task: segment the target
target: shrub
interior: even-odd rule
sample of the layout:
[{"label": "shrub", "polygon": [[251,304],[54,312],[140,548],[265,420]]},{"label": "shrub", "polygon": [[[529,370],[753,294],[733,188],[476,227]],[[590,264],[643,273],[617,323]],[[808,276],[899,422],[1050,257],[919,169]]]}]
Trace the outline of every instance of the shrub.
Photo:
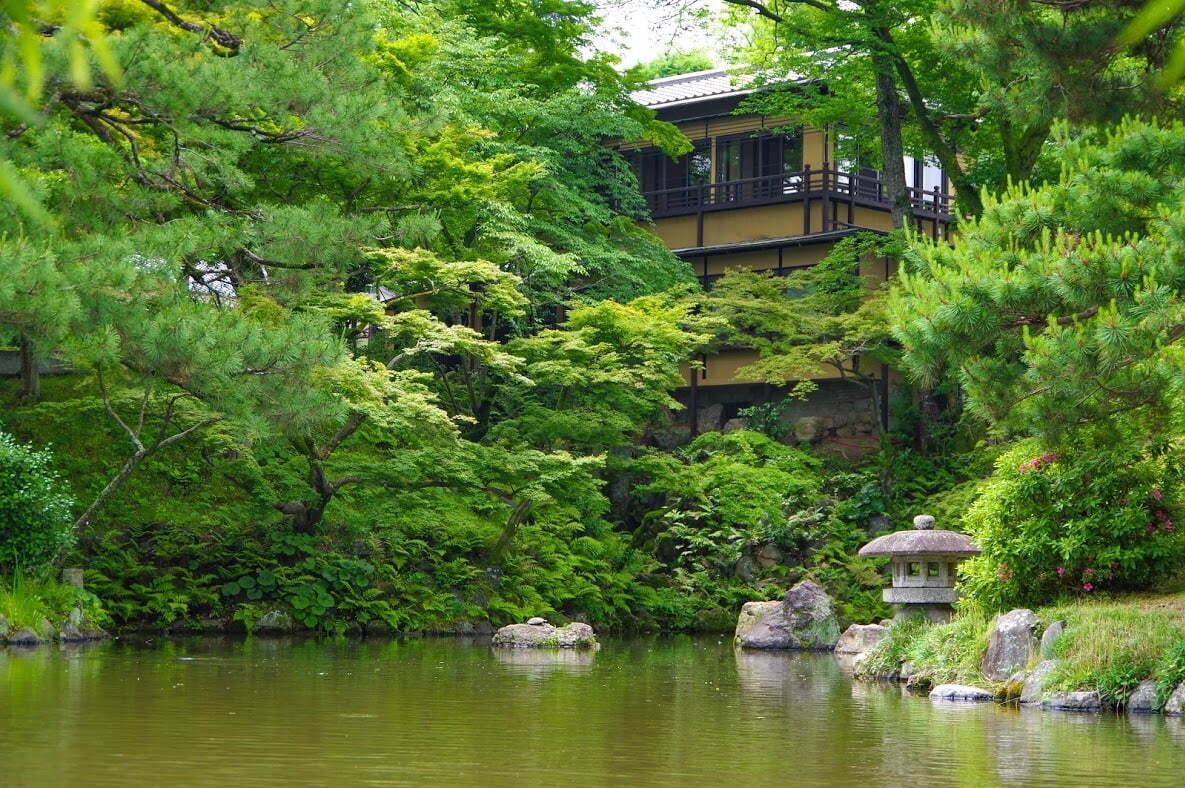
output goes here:
[{"label": "shrub", "polygon": [[803,541],[815,535],[812,523],[791,517],[819,495],[823,482],[817,458],[752,431],[738,431],[727,434],[706,432],[675,456],[653,455],[640,463],[655,481],[637,488],[636,493],[661,495],[661,505],[643,517],[643,532],[650,532],[654,551],[665,563],[697,571],[727,574],[750,542],[772,542],[790,550],[802,549]]},{"label": "shrub", "polygon": [[1171,575],[1180,565],[1184,546],[1174,526],[1177,504],[1170,464],[1165,456],[1145,454],[1122,443],[1101,447],[1082,446],[1061,454],[1043,450],[1034,440],[1026,440],[1001,456],[992,478],[986,484],[964,520],[983,551],[982,555],[964,564],[965,589],[991,609],[1042,603],[1064,594],[1091,595],[1103,590],[1143,589]]},{"label": "shrub", "polygon": [[19,443],[6,433],[0,433],[0,569],[16,570],[33,569],[51,563],[72,541],[71,517],[72,499],[66,491],[65,484],[52,469],[52,456],[48,450],[36,450],[32,446]]}]

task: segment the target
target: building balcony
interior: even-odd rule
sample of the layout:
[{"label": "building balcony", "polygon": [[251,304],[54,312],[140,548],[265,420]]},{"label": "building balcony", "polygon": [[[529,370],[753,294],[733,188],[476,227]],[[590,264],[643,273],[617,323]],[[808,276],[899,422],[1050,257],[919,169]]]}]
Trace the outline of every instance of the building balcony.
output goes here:
[{"label": "building balcony", "polygon": [[[684,186],[644,192],[644,197],[654,219],[782,203],[812,203],[831,204],[832,211],[824,210],[824,216],[842,216],[842,212],[834,209],[848,206],[847,216],[851,217],[856,206],[890,211],[890,204],[880,177],[829,169],[812,169],[808,167],[800,171],[730,181]],[[930,220],[934,228],[951,220],[953,196],[939,188],[928,190],[910,187],[909,192],[915,218]],[[829,231],[856,225],[833,217],[817,230],[811,227],[804,217],[804,234]],[[802,213],[809,218],[809,210]]]}]

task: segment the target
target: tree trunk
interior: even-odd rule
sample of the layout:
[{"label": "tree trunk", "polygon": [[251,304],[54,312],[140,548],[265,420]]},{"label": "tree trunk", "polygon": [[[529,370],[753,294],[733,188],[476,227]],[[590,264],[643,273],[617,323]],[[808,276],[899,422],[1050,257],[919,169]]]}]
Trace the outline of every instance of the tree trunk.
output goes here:
[{"label": "tree trunk", "polygon": [[1005,172],[1012,185],[1028,180],[1031,175],[1052,127],[1052,120],[1040,121],[1031,125],[1018,128],[1007,118],[1002,115],[998,120],[1003,146]]},{"label": "tree trunk", "polygon": [[885,53],[876,50],[872,54],[872,62],[875,75],[876,103],[883,164],[882,176],[886,195],[890,203],[892,226],[896,229],[902,229],[912,222],[913,215],[910,195],[905,178],[904,153],[901,122],[902,114],[892,59]]},{"label": "tree trunk", "polygon": [[83,514],[74,522],[75,529],[85,526],[106,501],[123,483],[151,452],[150,450],[139,449],[127,459],[117,474],[104,488],[98,495]]},{"label": "tree trunk", "polygon": [[290,438],[289,443],[305,456],[309,469],[307,481],[315,497],[311,500],[283,501],[274,504],[274,508],[292,517],[295,530],[305,533],[315,533],[323,518],[324,513],[336,492],[337,488],[326,474],[323,459],[324,450],[318,448],[311,438]]},{"label": "tree trunk", "polygon": [[39,398],[41,393],[39,364],[35,351],[34,342],[26,335],[21,335],[19,346],[21,388],[19,400],[20,404],[25,405],[34,404]]},{"label": "tree trunk", "polygon": [[534,504],[530,501],[523,500],[514,505],[491,555],[491,563],[498,561],[510,547],[519,527],[527,518]]}]

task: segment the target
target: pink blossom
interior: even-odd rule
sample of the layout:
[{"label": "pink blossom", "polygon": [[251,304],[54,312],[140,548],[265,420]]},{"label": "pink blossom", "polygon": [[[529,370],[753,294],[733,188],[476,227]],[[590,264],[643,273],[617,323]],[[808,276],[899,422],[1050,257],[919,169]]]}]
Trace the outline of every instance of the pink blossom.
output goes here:
[{"label": "pink blossom", "polygon": [[1151,492],[1151,496],[1157,501],[1163,501],[1163,492],[1159,489],[1152,489]]},{"label": "pink blossom", "polygon": [[1087,582],[1088,583],[1083,584],[1083,590],[1087,592],[1091,592],[1093,590],[1093,586],[1091,583]]},{"label": "pink blossom", "polygon": [[1087,568],[1084,573],[1084,576],[1089,577],[1093,575],[1093,569],[1089,568]]},{"label": "pink blossom", "polygon": [[1065,572],[1065,570],[1064,566],[1059,565],[1056,569],[1056,571],[1059,577],[1060,577],[1064,576]]}]

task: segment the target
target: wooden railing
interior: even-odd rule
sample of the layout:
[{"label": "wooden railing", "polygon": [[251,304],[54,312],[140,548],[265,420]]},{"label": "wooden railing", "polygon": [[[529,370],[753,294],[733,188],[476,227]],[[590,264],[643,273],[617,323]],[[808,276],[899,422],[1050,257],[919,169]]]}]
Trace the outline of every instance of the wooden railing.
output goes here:
[{"label": "wooden railing", "polygon": [[[736,180],[650,191],[643,194],[652,215],[656,218],[782,202],[828,200],[840,205],[858,205],[888,210],[890,205],[883,183],[878,177],[829,169],[812,170],[808,167],[800,171]],[[951,218],[952,196],[939,189],[927,190],[910,187],[909,192],[912,209],[918,218],[946,221]]]}]

